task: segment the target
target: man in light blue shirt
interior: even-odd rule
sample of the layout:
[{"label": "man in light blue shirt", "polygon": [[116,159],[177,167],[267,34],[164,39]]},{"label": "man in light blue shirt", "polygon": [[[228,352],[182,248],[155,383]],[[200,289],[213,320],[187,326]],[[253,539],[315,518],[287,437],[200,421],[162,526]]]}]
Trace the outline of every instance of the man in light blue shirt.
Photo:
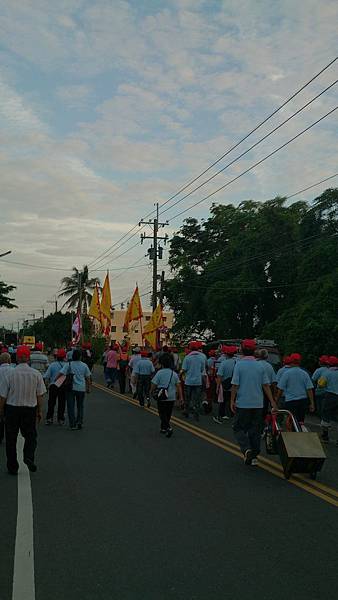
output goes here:
[{"label": "man in light blue shirt", "polygon": [[189,346],[190,352],[184,359],[182,366],[182,370],[185,376],[185,405],[184,416],[188,418],[191,404],[193,408],[195,419],[199,420],[201,404],[202,386],[205,380],[206,374],[206,356],[199,350],[200,346],[197,342],[190,342]]},{"label": "man in light blue shirt", "polygon": [[292,412],[301,425],[304,423],[307,406],[310,404],[310,412],[314,412],[315,409],[313,391],[313,384],[309,375],[305,370],[300,367],[302,358],[300,354],[296,353],[290,354],[290,366],[287,371],[284,372],[277,385],[277,403],[284,392],[286,409]]},{"label": "man in light blue shirt", "polygon": [[315,388],[315,397],[317,412],[321,415],[322,406],[324,398],[326,391],[326,386],[318,386],[318,380],[325,376],[329,369],[328,361],[329,357],[327,355],[323,355],[318,359],[319,366],[313,373],[311,377],[313,383]]},{"label": "man in light blue shirt", "polygon": [[232,378],[231,401],[231,409],[234,414],[233,431],[244,457],[244,463],[247,465],[257,465],[257,457],[260,452],[261,435],[263,426],[263,414],[264,392],[265,392],[273,408],[277,408],[272,395],[268,377],[262,364],[255,360],[254,353],[256,348],[256,344],[255,340],[249,339],[242,340],[241,346],[243,354],[243,358],[236,363]]},{"label": "man in light blue shirt", "polygon": [[[325,442],[329,442],[329,430],[332,420],[338,420],[338,358],[334,356],[328,357],[329,369],[322,376],[323,381],[319,379],[319,385],[324,385],[324,389],[326,390],[323,402],[321,426],[322,428],[322,440]],[[338,439],[336,444],[338,447]]]},{"label": "man in light blue shirt", "polygon": [[[68,364],[67,362],[60,372],[63,375],[67,375],[69,371],[73,376],[73,381],[72,390],[67,395],[67,407],[70,430],[82,429],[83,423],[84,404],[85,392],[89,393],[91,382],[91,373],[87,364],[81,361],[81,352],[77,349],[73,350],[72,359]],[[75,417],[75,401],[77,408],[77,414]]]},{"label": "man in light blue shirt", "polygon": [[222,346],[222,350],[224,357],[222,361],[220,362],[217,373],[217,387],[222,386],[223,396],[223,402],[218,401],[218,415],[212,419],[218,424],[222,424],[231,417],[232,414],[230,410],[231,388],[231,383],[235,365],[236,363],[234,356],[237,352],[237,346]]},{"label": "man in light blue shirt", "polygon": [[151,354],[147,351],[141,351],[141,359],[138,361],[134,370],[134,374],[136,382],[136,388],[137,398],[141,406],[143,407],[146,399],[148,409],[151,405],[150,395],[151,377],[155,371],[154,366],[150,359]]},{"label": "man in light blue shirt", "polygon": [[58,425],[64,425],[65,421],[66,391],[63,388],[56,385],[56,382],[61,371],[65,365],[66,351],[62,348],[57,350],[54,362],[50,364],[44,376],[45,383],[49,385],[48,407],[46,419],[46,425],[53,425],[54,412],[56,403],[57,401],[57,417]]}]

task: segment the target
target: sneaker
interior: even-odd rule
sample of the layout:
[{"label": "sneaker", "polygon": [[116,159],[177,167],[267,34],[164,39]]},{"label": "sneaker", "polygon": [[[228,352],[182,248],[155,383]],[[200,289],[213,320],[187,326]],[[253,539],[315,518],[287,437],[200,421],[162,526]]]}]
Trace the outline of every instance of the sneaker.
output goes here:
[{"label": "sneaker", "polygon": [[244,461],[245,465],[250,465],[252,464],[253,454],[251,449],[247,449],[244,454]]},{"label": "sneaker", "polygon": [[30,459],[25,459],[24,462],[27,466],[30,472],[35,472],[37,471],[37,467],[34,462]]},{"label": "sneaker", "polygon": [[48,427],[49,426],[53,424],[53,420],[51,419],[46,419],[45,423]]},{"label": "sneaker", "polygon": [[166,437],[169,438],[173,435],[173,429],[170,427],[169,427],[166,433]]},{"label": "sneaker", "polygon": [[251,466],[257,466],[258,464],[258,460],[257,458],[253,458],[251,461]]},{"label": "sneaker", "polygon": [[58,424],[59,426],[63,426],[65,423],[65,419],[61,419],[63,420],[58,420]]},{"label": "sneaker", "polygon": [[230,420],[230,417],[225,415],[225,416],[222,417],[222,420]]},{"label": "sneaker", "polygon": [[77,426],[75,425],[71,426],[68,428],[71,430],[77,430]]},{"label": "sneaker", "polygon": [[213,417],[213,421],[218,424],[223,424],[223,421],[221,417]]},{"label": "sneaker", "polygon": [[167,430],[165,429],[160,429],[160,434],[166,434],[167,432]]}]

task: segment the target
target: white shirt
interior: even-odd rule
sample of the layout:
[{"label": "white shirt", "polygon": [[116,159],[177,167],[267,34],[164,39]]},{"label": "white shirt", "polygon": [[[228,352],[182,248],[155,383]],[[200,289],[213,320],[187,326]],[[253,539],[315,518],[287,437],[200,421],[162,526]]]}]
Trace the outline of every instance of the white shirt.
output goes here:
[{"label": "white shirt", "polygon": [[7,375],[9,371],[13,369],[14,365],[12,365],[8,363],[4,363],[0,365],[0,385],[1,383],[1,382],[6,380]]},{"label": "white shirt", "polygon": [[15,369],[7,370],[6,376],[0,380],[0,396],[6,399],[6,404],[13,406],[20,406],[35,407],[37,404],[37,396],[46,393],[46,388],[42,376],[36,369],[32,368],[27,363],[20,363]]},{"label": "white shirt", "polygon": [[39,372],[44,374],[48,368],[49,364],[49,361],[47,356],[40,351],[32,351],[30,355],[30,363],[31,367],[39,371]]}]

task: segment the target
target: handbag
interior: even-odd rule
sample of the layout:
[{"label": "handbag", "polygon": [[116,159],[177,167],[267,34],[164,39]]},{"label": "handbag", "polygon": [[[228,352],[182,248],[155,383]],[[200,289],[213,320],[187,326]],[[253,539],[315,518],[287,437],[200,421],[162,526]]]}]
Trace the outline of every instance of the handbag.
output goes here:
[{"label": "handbag", "polygon": [[65,378],[60,387],[60,389],[64,390],[65,391],[72,391],[73,387],[73,381],[74,375],[71,369],[71,361],[69,361],[69,365],[68,370],[65,376]]},{"label": "handbag", "polygon": [[158,388],[155,393],[155,399],[159,401],[163,401],[168,400],[168,390],[170,386],[171,381],[173,376],[174,371],[172,370],[168,385],[167,387]]}]

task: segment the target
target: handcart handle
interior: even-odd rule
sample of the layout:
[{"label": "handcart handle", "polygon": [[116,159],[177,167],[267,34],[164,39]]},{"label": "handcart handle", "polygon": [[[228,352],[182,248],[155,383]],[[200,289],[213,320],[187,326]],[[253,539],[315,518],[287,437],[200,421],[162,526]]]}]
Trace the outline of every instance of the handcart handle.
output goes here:
[{"label": "handcart handle", "polygon": [[284,409],[278,409],[278,414],[286,414],[291,418],[294,428],[296,432],[301,432],[302,430],[298,422],[294,416],[291,411]]}]

